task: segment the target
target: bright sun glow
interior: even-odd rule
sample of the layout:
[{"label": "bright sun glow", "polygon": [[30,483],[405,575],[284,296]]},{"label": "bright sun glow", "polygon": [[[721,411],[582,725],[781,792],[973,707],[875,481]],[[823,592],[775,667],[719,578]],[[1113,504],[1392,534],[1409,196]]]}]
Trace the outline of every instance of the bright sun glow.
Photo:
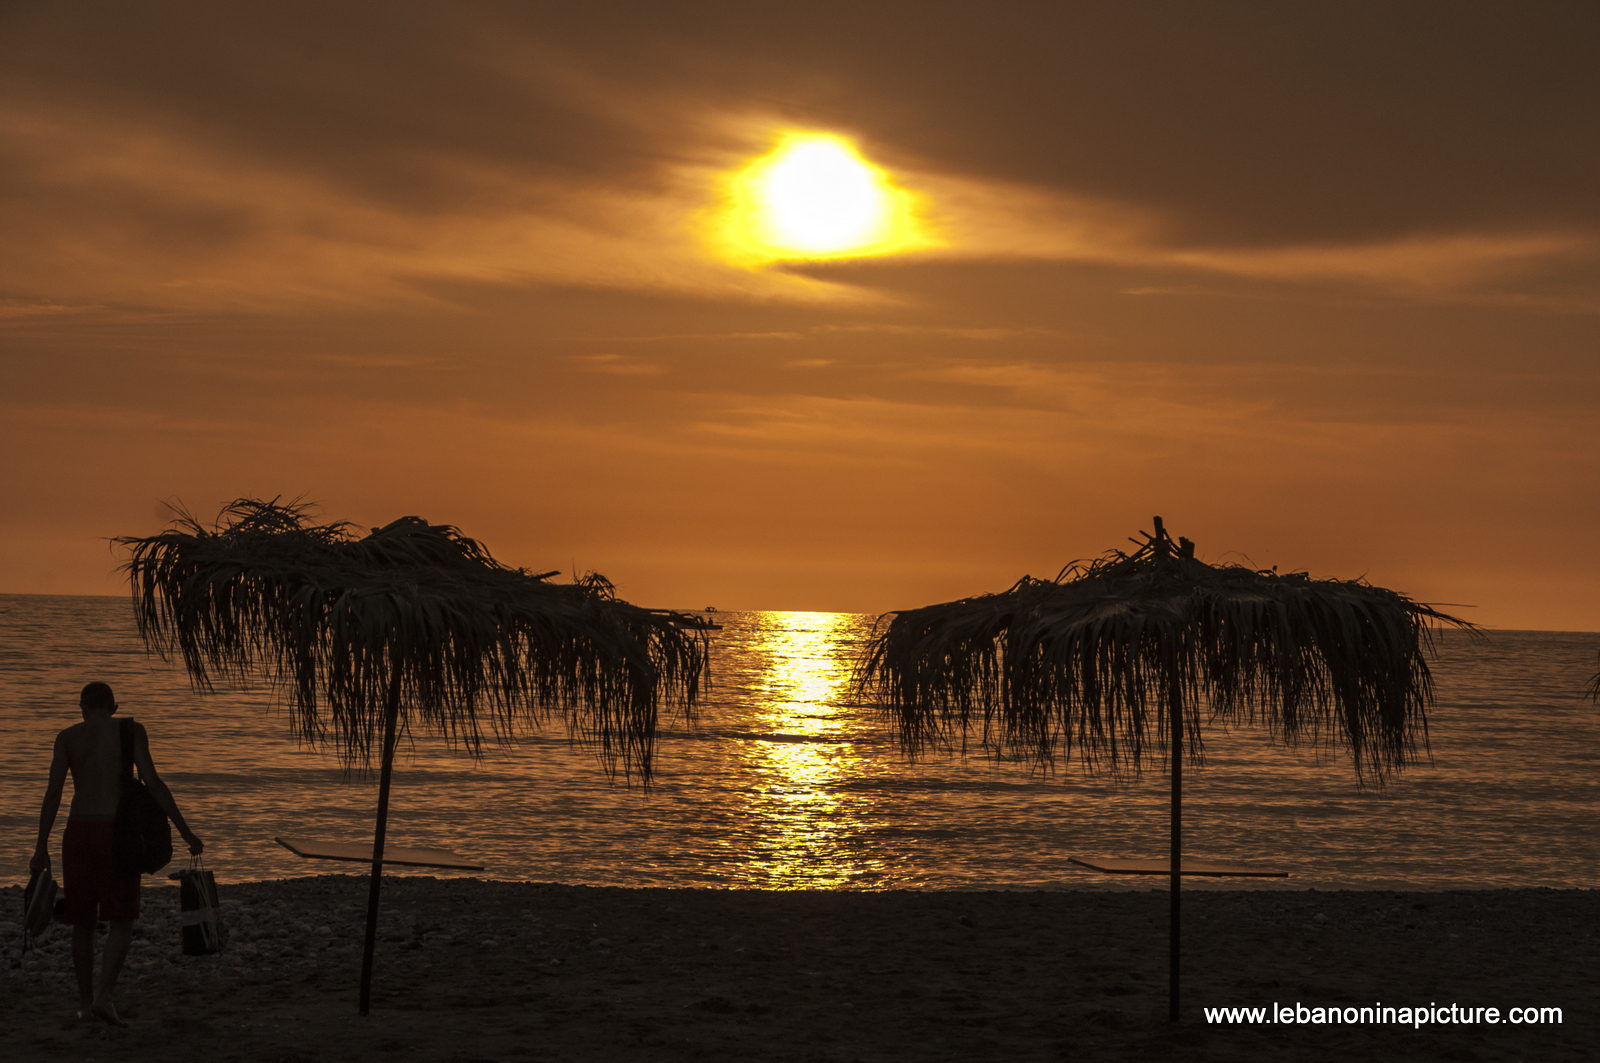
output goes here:
[{"label": "bright sun glow", "polygon": [[758,185],[770,228],[781,244],[805,252],[831,253],[872,243],[893,208],[892,192],[885,188],[881,176],[840,141],[818,138],[793,143],[763,169]]},{"label": "bright sun glow", "polygon": [[730,257],[753,263],[882,255],[935,245],[917,214],[915,196],[893,184],[886,172],[866,161],[848,140],[829,134],[791,133],[783,135],[775,148],[730,177],[728,201],[716,233]]}]

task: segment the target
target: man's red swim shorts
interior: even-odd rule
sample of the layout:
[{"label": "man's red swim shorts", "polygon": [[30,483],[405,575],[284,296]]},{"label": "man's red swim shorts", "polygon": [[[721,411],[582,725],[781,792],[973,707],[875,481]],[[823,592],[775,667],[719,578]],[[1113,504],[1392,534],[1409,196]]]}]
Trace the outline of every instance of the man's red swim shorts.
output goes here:
[{"label": "man's red swim shorts", "polygon": [[140,907],[139,874],[117,875],[112,863],[114,823],[107,821],[69,820],[64,831],[62,854],[66,921],[75,925],[92,924],[98,920],[138,919]]}]

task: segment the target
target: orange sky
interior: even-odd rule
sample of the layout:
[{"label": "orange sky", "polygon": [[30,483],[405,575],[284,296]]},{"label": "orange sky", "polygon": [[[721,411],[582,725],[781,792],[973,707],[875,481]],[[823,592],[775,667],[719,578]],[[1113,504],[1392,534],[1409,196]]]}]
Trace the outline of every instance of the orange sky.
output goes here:
[{"label": "orange sky", "polygon": [[[4,449],[0,592],[118,592],[105,537],[156,531],[172,497],[207,515],[235,495],[303,496],[363,525],[412,513],[461,526],[509,564],[605,572],[629,599],[653,606],[881,611],[991,590],[1119,544],[1159,513],[1203,555],[1368,579],[1500,627],[1600,630],[1596,551],[1600,280],[1599,16],[1592,4],[924,4],[52,3],[0,6],[0,397]],[[875,258],[753,266],[718,258],[704,234],[726,175],[769,150],[784,129],[842,134],[924,204],[939,245]]]}]

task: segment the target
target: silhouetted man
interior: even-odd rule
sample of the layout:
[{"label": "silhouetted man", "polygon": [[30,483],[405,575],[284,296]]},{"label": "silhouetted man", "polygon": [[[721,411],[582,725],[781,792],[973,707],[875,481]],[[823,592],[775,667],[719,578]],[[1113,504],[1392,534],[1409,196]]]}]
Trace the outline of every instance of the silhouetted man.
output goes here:
[{"label": "silhouetted man", "polygon": [[[96,1017],[114,1025],[126,1025],[117,1014],[111,998],[131,941],[133,921],[139,916],[140,873],[120,871],[113,866],[113,827],[127,771],[123,768],[121,734],[124,722],[112,718],[118,707],[108,684],[93,681],[83,688],[80,700],[83,721],[61,731],[56,738],[47,791],[42,806],[37,847],[30,866],[35,870],[50,867],[49,841],[69,770],[75,787],[62,843],[62,872],[67,922],[74,924],[73,957],[80,998],[80,1018]],[[133,754],[140,776],[195,855],[203,851],[203,841],[189,829],[168,788],[160,780],[152,763],[145,728],[133,720],[124,721],[134,734]],[[110,923],[98,982],[94,976],[94,941],[97,918]]]}]

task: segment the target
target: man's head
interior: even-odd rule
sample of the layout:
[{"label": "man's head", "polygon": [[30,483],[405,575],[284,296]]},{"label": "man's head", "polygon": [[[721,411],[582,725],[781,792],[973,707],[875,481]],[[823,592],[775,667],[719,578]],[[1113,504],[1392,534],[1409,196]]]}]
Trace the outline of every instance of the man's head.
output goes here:
[{"label": "man's head", "polygon": [[84,687],[80,696],[80,707],[85,715],[94,711],[103,711],[114,713],[117,707],[111,687],[103,682],[91,682]]}]

